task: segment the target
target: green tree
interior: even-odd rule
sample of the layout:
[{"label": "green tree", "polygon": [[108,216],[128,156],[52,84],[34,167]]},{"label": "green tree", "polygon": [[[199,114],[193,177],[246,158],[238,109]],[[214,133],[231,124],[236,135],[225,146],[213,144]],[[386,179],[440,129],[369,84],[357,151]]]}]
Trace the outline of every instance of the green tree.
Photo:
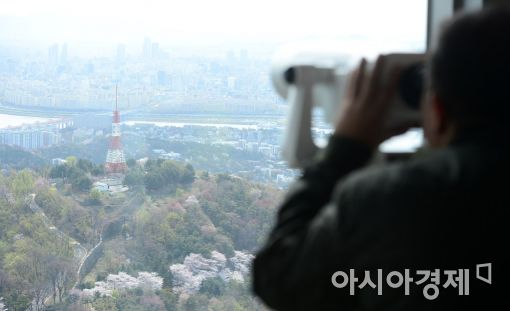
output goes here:
[{"label": "green tree", "polygon": [[132,168],[136,166],[136,160],[132,158],[131,158],[127,160],[126,163],[129,168]]},{"label": "green tree", "polygon": [[68,171],[68,167],[66,164],[62,164],[60,165],[53,166],[50,170],[49,175],[50,178],[66,178],[67,176]]},{"label": "green tree", "polygon": [[15,175],[13,182],[12,183],[12,189],[13,191],[18,197],[25,196],[32,192],[34,187],[34,179],[32,174],[29,170],[25,169]]},{"label": "green tree", "polygon": [[91,173],[93,176],[97,176],[104,175],[104,165],[102,164],[98,165],[95,165],[93,169],[92,168]]},{"label": "green tree", "polygon": [[178,309],[178,295],[173,292],[170,288],[163,288],[159,293],[159,297],[163,300],[165,307],[166,311],[177,311]]},{"label": "green tree", "polygon": [[144,164],[146,170],[149,170],[153,168],[157,168],[158,166],[158,161],[153,159],[148,159],[145,164],[145,166]]},{"label": "green tree", "polygon": [[181,175],[181,173],[180,169],[173,161],[167,160],[161,164],[160,169],[162,175],[165,181],[169,184],[174,184],[178,183]]},{"label": "green tree", "polygon": [[96,298],[93,302],[92,305],[96,311],[117,311],[118,309],[115,301],[114,298],[110,297],[104,297],[100,298]]},{"label": "green tree", "polygon": [[76,179],[78,178],[86,175],[86,172],[79,168],[75,166],[68,166],[67,169],[67,177],[71,178],[72,179]]},{"label": "green tree", "polygon": [[181,180],[180,180],[182,184],[192,184],[195,178],[195,171],[192,165],[188,163],[184,168],[183,172],[181,176]]},{"label": "green tree", "polygon": [[74,156],[69,156],[64,160],[66,160],[66,164],[71,167],[76,166],[77,162],[77,158]]},{"label": "green tree", "polygon": [[124,184],[130,186],[144,185],[144,173],[141,169],[137,168],[134,168],[129,170],[129,171],[124,178],[123,183]]},{"label": "green tree", "polygon": [[94,164],[90,161],[85,159],[81,159],[81,158],[76,161],[76,167],[77,167],[86,172],[91,172],[94,167]]},{"label": "green tree", "polygon": [[94,188],[95,189],[91,189],[89,195],[89,200],[91,204],[97,204],[95,205],[101,204],[101,194],[99,190]]},{"label": "green tree", "polygon": [[221,296],[225,291],[226,286],[225,285],[224,281],[219,277],[214,277],[212,278],[208,278],[202,281],[202,283],[200,287],[200,292],[209,296]]},{"label": "green tree", "polygon": [[91,189],[92,185],[92,183],[90,179],[86,176],[84,174],[75,177],[74,176],[71,182],[73,189],[85,192],[87,192]]},{"label": "green tree", "polygon": [[162,188],[164,184],[164,179],[162,175],[159,171],[151,171],[146,174],[144,178],[144,182],[145,186],[148,190],[153,191],[158,190]]},{"label": "green tree", "polygon": [[208,307],[208,298],[204,295],[199,294],[195,294],[190,297],[189,298],[185,303],[184,306],[184,310],[187,311],[207,311]]}]

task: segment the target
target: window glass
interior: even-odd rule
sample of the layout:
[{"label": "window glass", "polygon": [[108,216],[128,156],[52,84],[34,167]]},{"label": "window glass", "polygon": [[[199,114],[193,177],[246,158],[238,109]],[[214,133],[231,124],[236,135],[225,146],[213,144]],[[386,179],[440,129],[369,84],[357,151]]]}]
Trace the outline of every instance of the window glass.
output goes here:
[{"label": "window glass", "polygon": [[[285,48],[313,47],[317,51],[359,58],[390,52],[421,52],[425,50],[427,0],[351,1],[240,1],[226,0],[204,1],[99,1],[18,0],[2,3],[0,22],[0,310],[44,310],[47,305],[78,310],[261,310],[264,306],[250,294],[250,262],[274,221],[276,205],[298,172],[289,168],[280,155],[288,103],[275,92],[269,76],[273,55]],[[418,130],[383,145],[383,150],[413,149],[422,137]],[[314,119],[314,136],[323,142],[332,131],[319,112]]]}]

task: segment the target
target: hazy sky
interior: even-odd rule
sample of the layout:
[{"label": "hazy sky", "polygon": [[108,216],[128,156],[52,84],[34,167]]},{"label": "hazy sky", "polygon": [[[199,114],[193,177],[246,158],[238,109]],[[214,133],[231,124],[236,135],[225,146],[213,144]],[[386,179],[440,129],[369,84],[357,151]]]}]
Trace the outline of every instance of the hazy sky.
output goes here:
[{"label": "hazy sky", "polygon": [[83,1],[61,0],[2,0],[0,7],[0,39],[2,43],[23,46],[68,42],[69,46],[77,48],[94,45],[115,47],[119,43],[142,45],[143,37],[147,36],[163,45],[196,45],[219,44],[223,41],[248,42],[280,42],[311,37],[344,38],[371,41],[381,48],[397,44],[413,44],[423,42],[425,34],[426,12],[426,0],[315,0],[311,1],[281,0],[260,0],[254,1],[232,0],[185,0],[175,1],[146,0],[142,1],[126,0],[93,0]]}]

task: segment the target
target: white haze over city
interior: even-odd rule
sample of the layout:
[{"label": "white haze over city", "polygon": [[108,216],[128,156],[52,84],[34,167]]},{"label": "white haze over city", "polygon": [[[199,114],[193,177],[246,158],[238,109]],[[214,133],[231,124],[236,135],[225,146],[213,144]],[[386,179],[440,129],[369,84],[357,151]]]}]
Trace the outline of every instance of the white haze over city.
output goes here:
[{"label": "white haze over city", "polygon": [[360,50],[366,54],[397,49],[418,50],[424,47],[426,15],[426,0],[391,0],[387,1],[369,0],[268,1],[203,0],[171,1],[148,0],[144,1],[123,0],[103,1],[99,0],[81,1],[49,0],[45,1],[32,0],[2,1],[0,12],[0,39],[3,45],[11,45],[21,47],[38,46],[43,49],[54,42],[68,42],[71,53],[89,56],[100,56],[112,54],[117,44],[122,43],[137,50],[145,37],[150,37],[165,47],[195,48],[205,46],[210,48],[203,53],[213,53],[223,47],[242,44],[252,47],[249,52],[271,52],[277,44],[307,40],[333,40],[349,53],[353,50]]}]

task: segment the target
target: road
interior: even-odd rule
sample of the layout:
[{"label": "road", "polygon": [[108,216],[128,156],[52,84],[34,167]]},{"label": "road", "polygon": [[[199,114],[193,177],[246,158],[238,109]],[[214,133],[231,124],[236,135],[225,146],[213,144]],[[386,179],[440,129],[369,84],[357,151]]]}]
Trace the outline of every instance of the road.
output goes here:
[{"label": "road", "polygon": [[97,248],[100,247],[103,242],[103,238],[102,233],[101,231],[99,242],[88,252],[85,255],[82,259],[80,263],[79,267],[76,273],[77,274],[77,278],[75,283],[72,288],[72,289],[76,289],[76,287],[80,284],[81,280],[80,275],[81,275],[81,271],[83,267],[84,264],[90,255],[92,255]]}]

